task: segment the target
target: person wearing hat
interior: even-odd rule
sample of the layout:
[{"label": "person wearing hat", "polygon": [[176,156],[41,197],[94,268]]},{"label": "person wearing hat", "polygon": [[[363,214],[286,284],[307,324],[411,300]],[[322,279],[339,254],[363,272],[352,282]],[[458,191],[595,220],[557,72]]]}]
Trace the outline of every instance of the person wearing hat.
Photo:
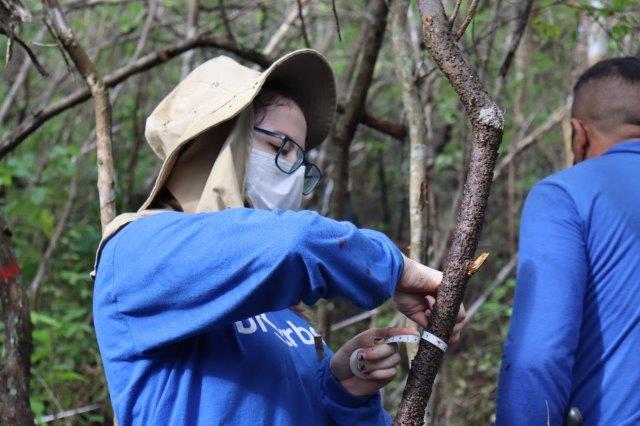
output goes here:
[{"label": "person wearing hat", "polygon": [[[385,235],[319,216],[311,211],[299,211],[302,195],[311,193],[321,177],[319,168],[307,160],[306,152],[320,144],[330,132],[336,109],[335,83],[329,63],[317,52],[304,48],[281,57],[262,74],[221,55],[197,67],[158,105],[146,122],[145,136],[163,164],[150,195],[138,212],[120,215],[105,228],[96,261],[94,296],[94,323],[114,411],[119,424],[389,424],[377,391],[392,379],[400,359],[395,346],[384,341],[393,336],[417,333],[409,329],[370,329],[350,340],[334,354],[325,346],[326,356],[320,361],[314,344],[317,333],[293,307],[301,301],[311,305],[320,298],[343,298],[363,309],[372,309],[393,297],[396,308],[424,327],[442,274],[405,257]],[[464,314],[462,310],[452,341],[458,338]]]}]

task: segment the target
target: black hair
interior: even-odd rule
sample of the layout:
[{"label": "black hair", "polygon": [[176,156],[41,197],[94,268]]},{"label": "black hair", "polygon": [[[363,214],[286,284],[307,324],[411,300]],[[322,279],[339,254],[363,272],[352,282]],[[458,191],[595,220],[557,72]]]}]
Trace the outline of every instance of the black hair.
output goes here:
[{"label": "black hair", "polygon": [[293,92],[287,86],[274,82],[267,82],[262,88],[258,95],[254,98],[253,102],[255,118],[255,123],[260,124],[264,119],[267,109],[272,106],[282,106],[292,101],[299,105]]},{"label": "black hair", "polygon": [[629,126],[640,126],[640,59],[632,57],[619,57],[601,61],[586,70],[579,78],[574,88],[574,95],[571,116],[592,123],[600,132],[608,134],[621,131]]},{"label": "black hair", "polygon": [[618,78],[630,83],[640,83],[640,59],[633,57],[619,57],[601,61],[588,68],[579,78],[574,87],[574,94],[578,92],[587,82],[604,79]]}]

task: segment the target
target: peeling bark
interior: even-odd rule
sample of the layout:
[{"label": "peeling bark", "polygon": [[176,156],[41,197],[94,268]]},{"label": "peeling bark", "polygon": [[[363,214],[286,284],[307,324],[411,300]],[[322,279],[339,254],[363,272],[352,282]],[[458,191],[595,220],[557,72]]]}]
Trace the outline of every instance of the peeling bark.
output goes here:
[{"label": "peeling bark", "polygon": [[[487,93],[476,71],[456,43],[452,34],[440,0],[421,0],[419,6],[422,17],[424,42],[433,59],[455,89],[471,124],[472,136],[467,177],[464,187],[456,228],[453,233],[444,271],[443,281],[437,297],[427,330],[445,341],[449,341],[464,294],[468,279],[467,270],[472,261],[479,237],[486,208],[498,149],[502,138],[504,122],[502,111]],[[435,346],[422,340],[412,366],[396,419],[394,424],[423,424],[424,413],[435,377],[443,358],[444,353]]]},{"label": "peeling bark", "polygon": [[1,319],[4,324],[4,343],[1,349],[3,355],[0,367],[0,424],[7,425],[33,425],[34,421],[29,402],[29,388],[30,360],[32,345],[30,313],[26,289],[23,285],[20,270],[11,245],[11,233],[4,218],[0,215],[0,274],[1,278],[0,287]]}]

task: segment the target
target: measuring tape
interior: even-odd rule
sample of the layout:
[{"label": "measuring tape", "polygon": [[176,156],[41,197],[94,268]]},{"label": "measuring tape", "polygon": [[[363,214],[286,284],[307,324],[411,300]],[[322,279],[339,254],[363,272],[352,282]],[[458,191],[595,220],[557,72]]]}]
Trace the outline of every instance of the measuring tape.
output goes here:
[{"label": "measuring tape", "polygon": [[[447,343],[435,335],[426,331],[423,331],[421,338],[432,344],[444,352],[446,351],[448,347]],[[419,343],[420,337],[412,335],[398,335],[389,338],[385,340],[385,343]]]},{"label": "measuring tape", "polygon": [[[396,335],[385,340],[385,343],[418,343],[421,338],[432,344],[442,351],[445,352],[448,347],[447,343],[433,334],[423,330],[422,336],[408,335]],[[364,379],[369,379],[359,368],[358,357],[363,348],[358,348],[351,354],[350,361],[350,369],[355,376]]]}]

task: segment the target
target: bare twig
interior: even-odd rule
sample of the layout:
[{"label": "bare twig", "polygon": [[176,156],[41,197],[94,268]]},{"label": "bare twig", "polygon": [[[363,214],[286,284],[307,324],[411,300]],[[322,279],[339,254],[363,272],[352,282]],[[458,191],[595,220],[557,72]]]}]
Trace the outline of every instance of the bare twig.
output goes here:
[{"label": "bare twig", "polygon": [[[285,18],[266,44],[263,50],[263,54],[268,55],[273,54],[276,48],[281,42],[286,34],[286,33],[293,23],[298,16],[298,10],[296,4],[292,4]],[[303,9],[303,15],[307,14],[309,9],[309,5],[307,3]]]},{"label": "bare twig", "polygon": [[[149,0],[146,19],[141,31],[135,50],[128,62],[130,64],[135,63],[135,62],[141,54],[146,44],[158,10],[158,0]],[[114,89],[112,96],[112,103],[115,105],[123,87],[122,85]]]},{"label": "bare twig", "polygon": [[306,48],[310,48],[310,44],[306,29],[306,25],[304,19],[302,0],[297,0],[298,16],[300,20],[301,26],[301,30],[305,44]]},{"label": "bare twig", "polygon": [[23,49],[28,56],[30,60],[42,77],[48,77],[49,75],[45,68],[39,62],[36,55],[26,43],[22,39],[15,35],[13,37]]},{"label": "bare twig", "polygon": [[451,16],[449,19],[449,27],[452,28],[454,24],[461,6],[462,0],[457,0],[453,11]]},{"label": "bare twig", "polygon": [[22,86],[27,77],[30,65],[31,65],[30,59],[25,57],[21,65],[13,83],[6,94],[0,105],[0,126],[4,121],[6,116],[10,108],[14,101],[19,90]]},{"label": "bare twig", "polygon": [[336,26],[337,33],[339,41],[340,42],[342,42],[340,26],[339,18],[336,6],[335,0],[332,0],[332,9]]},{"label": "bare twig", "polygon": [[354,324],[377,315],[379,314],[379,310],[377,308],[372,310],[363,312],[331,325],[331,331],[333,332]]},{"label": "bare twig", "polygon": [[[401,142],[404,142],[406,138],[407,130],[403,124],[392,122],[384,119],[369,112],[365,111],[360,120],[362,124],[381,133],[385,134]],[[344,109],[342,105],[339,105],[338,110],[339,113],[343,113]]]},{"label": "bare twig", "polygon": [[524,3],[518,4],[516,12],[516,18],[512,23],[513,30],[509,36],[509,45],[505,54],[499,71],[495,89],[494,92],[494,97],[498,103],[506,80],[507,74],[511,66],[515,54],[520,44],[520,42],[527,26],[533,3],[534,0],[526,0]]},{"label": "bare twig", "polygon": [[236,42],[236,40],[230,25],[229,19],[228,19],[226,11],[226,7],[224,3],[224,0],[219,0],[218,4],[221,18],[225,29],[226,35],[229,41]]},{"label": "bare twig", "polygon": [[[188,0],[187,7],[187,22],[188,26],[187,31],[187,38],[192,38],[197,34],[198,28],[199,4],[199,0]],[[182,57],[181,74],[181,78],[184,79],[191,70],[194,51],[189,49]],[[224,5],[222,0],[218,1],[223,13],[224,11]],[[235,39],[228,32],[227,37],[232,41]],[[225,12],[221,15],[224,17],[223,22],[227,22]]]},{"label": "bare twig", "polygon": [[467,15],[465,19],[458,29],[455,35],[455,40],[458,41],[462,36],[473,19],[475,15],[479,2],[479,0],[473,0],[469,8]]},{"label": "bare twig", "polygon": [[104,404],[100,403],[96,403],[69,410],[62,411],[52,414],[43,416],[39,418],[39,422],[46,423],[65,418],[97,410],[103,407]]}]

